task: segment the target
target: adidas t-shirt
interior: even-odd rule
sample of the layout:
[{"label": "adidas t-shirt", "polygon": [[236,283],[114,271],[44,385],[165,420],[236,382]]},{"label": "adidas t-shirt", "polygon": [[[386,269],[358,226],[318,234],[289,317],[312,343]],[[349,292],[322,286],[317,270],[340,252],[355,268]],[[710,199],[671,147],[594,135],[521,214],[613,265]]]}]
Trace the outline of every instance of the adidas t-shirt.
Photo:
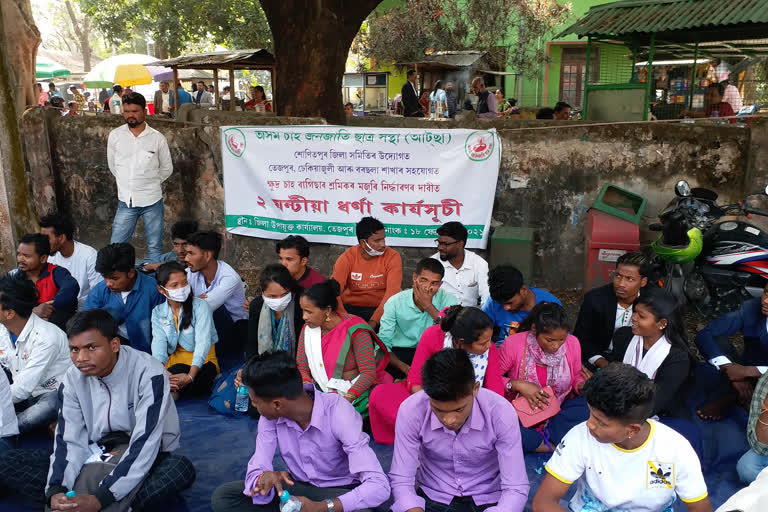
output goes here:
[{"label": "adidas t-shirt", "polygon": [[687,440],[670,428],[653,420],[648,420],[651,426],[650,436],[643,445],[632,451],[622,449],[613,444],[600,443],[591,435],[585,421],[575,427],[563,438],[545,468],[552,476],[569,485],[578,480],[576,492],[569,504],[569,510],[576,512],[672,512],[677,495],[685,502],[697,502],[707,497],[707,490],[697,455]]}]

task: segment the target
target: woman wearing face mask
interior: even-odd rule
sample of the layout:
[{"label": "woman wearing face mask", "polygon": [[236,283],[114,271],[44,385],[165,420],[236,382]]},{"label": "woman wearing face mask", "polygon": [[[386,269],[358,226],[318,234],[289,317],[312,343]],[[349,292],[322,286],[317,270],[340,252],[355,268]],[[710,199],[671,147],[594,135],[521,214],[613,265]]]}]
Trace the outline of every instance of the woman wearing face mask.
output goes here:
[{"label": "woman wearing face mask", "polygon": [[[524,322],[520,325],[519,332],[508,337],[500,349],[501,373],[509,380],[506,384],[507,396],[511,401],[521,396],[529,402],[531,409],[546,408],[551,400],[557,400],[562,410],[556,415],[531,428],[520,427],[524,452],[550,452],[572,427],[586,420],[590,416],[586,402],[578,396],[585,381],[582,371],[580,346],[577,338],[567,333],[569,329],[567,314],[563,307],[554,303],[543,302],[535,306]],[[552,388],[554,397],[542,390],[548,386]]]},{"label": "woman wearing face mask", "polygon": [[612,341],[613,351],[611,360],[631,365],[644,373],[656,383],[657,391],[652,414],[663,423],[679,432],[690,442],[696,452],[701,455],[703,450],[703,443],[700,429],[691,420],[685,402],[693,374],[693,365],[694,357],[690,352],[687,334],[682,315],[675,299],[659,287],[645,291],[634,303],[630,327],[622,327],[615,332]]},{"label": "woman wearing face mask", "polygon": [[499,367],[499,353],[492,342],[493,322],[490,317],[478,308],[456,305],[444,309],[437,324],[425,330],[416,349],[413,361],[405,381],[377,386],[371,393],[370,408],[371,426],[374,439],[379,444],[394,444],[395,421],[400,404],[411,395],[422,389],[422,368],[427,359],[444,348],[464,349],[469,355],[474,367],[476,381],[486,388],[504,397],[504,387]]},{"label": "woman wearing face mask", "polygon": [[296,356],[296,343],[303,324],[299,299],[302,289],[291,275],[287,268],[279,264],[270,264],[265,267],[260,276],[260,287],[262,295],[252,299],[249,310],[248,337],[245,348],[246,361],[255,355],[270,351],[284,351]]},{"label": "woman wearing face mask", "polygon": [[167,301],[155,307],[151,314],[152,336],[152,355],[167,367],[173,398],[204,395],[210,392],[219,369],[214,346],[218,339],[214,326],[212,313],[206,301],[192,296],[184,267],[179,263],[174,261],[162,264],[156,271],[159,292],[166,297]]}]

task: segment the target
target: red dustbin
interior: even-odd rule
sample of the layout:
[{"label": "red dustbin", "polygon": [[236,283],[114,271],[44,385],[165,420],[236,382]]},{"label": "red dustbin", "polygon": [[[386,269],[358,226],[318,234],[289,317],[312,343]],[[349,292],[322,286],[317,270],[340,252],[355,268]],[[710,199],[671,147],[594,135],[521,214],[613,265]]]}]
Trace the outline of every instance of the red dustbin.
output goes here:
[{"label": "red dustbin", "polygon": [[610,279],[610,274],[615,268],[616,261],[621,255],[639,249],[639,225],[592,208],[588,211],[588,215],[585,232],[587,251],[584,286],[585,291],[608,283]]}]

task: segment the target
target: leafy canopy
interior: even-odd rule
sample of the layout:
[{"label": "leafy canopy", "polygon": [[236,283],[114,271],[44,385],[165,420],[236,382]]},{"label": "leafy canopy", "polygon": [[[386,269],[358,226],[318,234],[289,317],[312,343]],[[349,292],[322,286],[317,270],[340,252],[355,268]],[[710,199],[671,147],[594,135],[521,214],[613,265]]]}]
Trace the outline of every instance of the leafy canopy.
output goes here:
[{"label": "leafy canopy", "polygon": [[135,37],[149,36],[170,56],[179,55],[189,48],[200,50],[209,49],[218,44],[233,48],[272,48],[272,35],[264,13],[258,0],[217,0],[212,2],[195,0],[113,0],[106,2],[95,0],[78,0],[82,10],[93,17],[96,28],[113,44],[119,47],[128,43]]},{"label": "leafy canopy", "polygon": [[358,43],[364,55],[386,62],[412,62],[421,60],[426,52],[435,51],[475,50],[488,52],[492,60],[502,69],[508,66],[525,73],[536,69],[544,59],[540,40],[553,32],[556,27],[566,21],[571,9],[570,4],[563,0],[406,0],[396,5],[375,11],[369,18],[368,31],[360,34]]}]

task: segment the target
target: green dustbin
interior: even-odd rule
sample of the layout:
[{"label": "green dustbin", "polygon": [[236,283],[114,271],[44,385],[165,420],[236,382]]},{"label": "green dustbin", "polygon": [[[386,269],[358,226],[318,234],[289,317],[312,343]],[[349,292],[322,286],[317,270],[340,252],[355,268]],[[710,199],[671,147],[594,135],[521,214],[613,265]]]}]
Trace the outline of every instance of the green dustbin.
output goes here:
[{"label": "green dustbin", "polygon": [[641,196],[611,184],[605,184],[601,190],[592,207],[605,213],[639,225],[643,213],[647,205],[647,200]]},{"label": "green dustbin", "polygon": [[533,253],[534,230],[531,228],[507,226],[498,226],[493,232],[490,238],[490,247],[489,264],[491,268],[504,264],[512,265],[521,271],[527,283],[531,278],[533,273]]}]

